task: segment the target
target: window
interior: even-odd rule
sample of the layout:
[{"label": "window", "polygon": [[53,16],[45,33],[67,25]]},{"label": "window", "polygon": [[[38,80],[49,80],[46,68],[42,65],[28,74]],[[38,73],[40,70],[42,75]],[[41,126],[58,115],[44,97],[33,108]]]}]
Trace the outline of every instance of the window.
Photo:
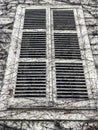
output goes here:
[{"label": "window", "polygon": [[8,107],[19,108],[26,107],[24,108],[33,107],[38,107],[38,106],[42,107],[47,106],[65,108],[78,108],[80,107],[85,108],[89,105],[93,103],[92,99],[95,98],[95,89],[97,86],[97,82],[96,72],[94,66],[93,58],[91,52],[88,38],[84,20],[82,8],[79,6],[73,6],[69,7],[65,6],[30,6],[32,7],[18,6],[12,37],[11,45],[8,58],[7,65],[4,82],[5,84],[3,88],[2,93],[9,92]]}]

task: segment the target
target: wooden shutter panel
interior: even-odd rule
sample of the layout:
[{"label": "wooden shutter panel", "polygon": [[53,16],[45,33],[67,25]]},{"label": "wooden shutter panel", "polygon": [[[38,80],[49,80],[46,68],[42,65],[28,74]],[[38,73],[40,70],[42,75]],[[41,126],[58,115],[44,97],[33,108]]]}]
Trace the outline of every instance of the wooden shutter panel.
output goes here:
[{"label": "wooden shutter panel", "polygon": [[[17,78],[15,92],[14,98],[26,98],[30,97],[39,98],[45,98],[46,96],[46,29],[45,31],[46,25],[46,10],[44,9],[27,9],[25,12],[24,25],[22,37],[22,39],[20,51],[20,57],[18,67]],[[39,31],[40,28],[43,31]],[[24,30],[29,29],[26,31]],[[42,60],[39,59],[42,58]],[[30,62],[29,60],[30,58]]]},{"label": "wooden shutter panel", "polygon": [[72,10],[55,10],[53,11],[54,25],[54,30],[75,30],[76,29],[75,24],[74,15]]},{"label": "wooden shutter panel", "polygon": [[44,62],[37,62],[39,63],[33,62],[34,63],[30,62],[20,62],[19,64],[17,77],[16,88],[15,93],[15,97],[46,97],[46,63]]},{"label": "wooden shutter panel", "polygon": [[45,58],[46,56],[46,33],[44,32],[24,32],[23,34],[21,46],[20,58]]},{"label": "wooden shutter panel", "polygon": [[27,9],[25,15],[24,25],[24,29],[45,29],[46,27],[46,13],[45,9]]},{"label": "wooden shutter panel", "polygon": [[56,63],[56,78],[57,94],[57,98],[88,98],[87,93],[86,85],[83,69],[83,67],[81,63]]},{"label": "wooden shutter panel", "polygon": [[[75,22],[74,18],[74,14],[72,10],[54,10],[53,13],[54,32],[54,41],[55,59],[56,77],[56,89],[57,93],[56,97],[59,99],[70,98],[88,98],[87,90],[86,85],[84,73],[81,56],[79,44],[77,34]],[[58,32],[57,30],[59,30],[59,34]],[[69,31],[68,33],[65,31]]]},{"label": "wooden shutter panel", "polygon": [[55,33],[54,36],[55,52],[55,58],[66,59],[81,59],[81,57],[78,41],[77,34],[68,33],[70,34],[66,33],[68,34],[60,33]]}]

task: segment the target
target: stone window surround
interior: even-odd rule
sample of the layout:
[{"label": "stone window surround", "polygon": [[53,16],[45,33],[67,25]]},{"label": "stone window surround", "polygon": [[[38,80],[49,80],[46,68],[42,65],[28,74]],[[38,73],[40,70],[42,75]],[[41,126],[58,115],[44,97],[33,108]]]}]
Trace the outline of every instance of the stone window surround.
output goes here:
[{"label": "stone window surround", "polygon": [[[60,101],[60,104],[57,106],[56,107],[73,108],[82,108],[86,109],[87,106],[94,107],[92,106],[96,103],[92,99],[96,98],[96,90],[98,89],[98,85],[97,76],[94,64],[94,62],[90,46],[86,28],[84,19],[82,7],[80,6],[64,6],[66,5],[58,6],[25,6],[21,5],[17,7],[17,12],[15,20],[14,27],[12,35],[11,46],[10,46],[8,58],[7,63],[5,74],[4,83],[1,94],[2,107],[4,108],[4,107],[8,108],[10,107],[15,108],[36,107],[36,102],[40,104],[37,106],[44,106],[44,103],[46,102],[39,100],[40,101],[33,99],[34,100],[28,99],[21,99],[21,100],[13,98],[13,90],[15,86],[17,70],[19,55],[20,46],[22,35],[22,31],[24,18],[25,8],[28,9],[40,9],[45,8],[47,11],[46,16],[47,22],[47,26],[49,26],[50,22],[50,16],[51,16],[50,11],[51,13],[50,9],[66,9],[73,10],[75,18],[79,41],[80,46],[81,50],[81,54],[82,56],[84,69],[87,87],[89,98],[91,100],[86,101],[82,100],[84,101],[79,100],[77,101],[73,99],[72,100]],[[46,41],[49,41],[49,45],[51,46],[51,38],[49,34]],[[51,107],[51,98],[53,97],[50,97],[49,101],[46,106],[48,107],[50,105]],[[51,35],[51,28],[47,28],[49,29],[48,31]],[[31,59],[27,59],[30,61],[31,61]],[[51,76],[51,72],[50,70],[50,74]],[[66,31],[69,32],[71,31]],[[52,91],[51,89],[50,91]],[[72,31],[71,32],[72,34]]]}]

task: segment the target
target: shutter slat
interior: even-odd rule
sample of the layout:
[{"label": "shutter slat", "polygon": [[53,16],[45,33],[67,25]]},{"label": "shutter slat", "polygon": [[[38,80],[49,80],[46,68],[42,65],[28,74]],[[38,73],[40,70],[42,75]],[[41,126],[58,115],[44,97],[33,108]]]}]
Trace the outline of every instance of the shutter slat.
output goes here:
[{"label": "shutter slat", "polygon": [[16,89],[16,93],[18,94],[19,93],[23,93],[21,92],[26,93],[30,93],[28,94],[33,93],[31,94],[35,93],[33,94],[38,93],[46,93],[46,90],[44,89],[43,91],[41,87],[41,90],[32,89],[30,88],[29,90],[24,88],[22,89]]},{"label": "shutter slat", "polygon": [[[41,91],[41,90],[46,90],[45,87],[41,87],[39,86],[37,89],[36,87],[32,86],[32,87],[29,87],[29,90],[38,90]],[[16,90],[28,90],[28,86],[24,87],[21,88],[17,86]],[[40,89],[42,89],[40,90]]]},{"label": "shutter slat", "polygon": [[64,78],[68,79],[66,78],[72,78],[72,79],[77,77],[79,79],[82,79],[80,78],[84,79],[84,73],[83,75],[76,77],[78,76],[76,75],[62,75],[64,76],[60,75],[56,75],[56,76],[59,80],[59,78],[65,79]]},{"label": "shutter slat", "polygon": [[78,94],[83,95],[87,95],[87,91],[85,90],[84,92],[80,90],[81,91],[73,90],[67,90],[63,91],[61,90],[57,90],[60,91],[56,93],[59,95],[68,95],[66,94],[70,95],[68,94],[73,95],[71,94],[75,95],[73,94],[80,95]]},{"label": "shutter slat", "polygon": [[[84,75],[82,63],[56,63],[56,78],[57,94],[57,98],[88,98],[86,84]],[[79,74],[82,73],[82,76]],[[79,77],[77,76],[80,75]],[[75,78],[74,76],[75,74]]]},{"label": "shutter slat", "polygon": [[82,89],[86,88],[85,84],[84,86],[80,84],[75,85],[77,84],[74,85],[73,83],[72,85],[70,84],[65,85],[67,84],[61,84],[57,86],[57,89],[60,89],[58,88],[63,89],[63,88],[68,89],[73,88],[74,90],[74,88],[78,89],[78,88]]},{"label": "shutter slat", "polygon": [[19,83],[18,82],[17,87],[24,87],[26,86],[30,87],[34,87],[36,84],[36,87],[42,87],[42,86],[46,87],[46,84],[44,83],[40,83],[42,84],[38,83],[34,84],[35,83],[29,84],[23,83]]},{"label": "shutter slat", "polygon": [[40,96],[40,98],[44,97],[45,99],[46,95],[47,94],[41,94],[41,92],[39,96],[39,94],[24,94],[20,93],[22,94],[18,94],[13,97],[18,98],[26,98],[29,97],[27,98],[32,97],[36,98],[34,97],[39,98]]},{"label": "shutter slat", "polygon": [[78,88],[80,89],[76,88],[58,88],[56,89],[62,93],[63,92],[69,91],[73,92],[76,91],[74,92],[80,91],[78,92],[82,91],[87,93],[88,92],[84,89],[86,88]]},{"label": "shutter slat", "polygon": [[77,83],[79,82],[63,82],[65,83],[61,82],[57,82],[57,86],[60,85],[60,86],[63,85],[83,85],[84,87],[85,83],[84,81],[84,83],[82,82]]},{"label": "shutter slat", "polygon": [[[30,77],[32,78],[25,76],[27,77],[17,77],[18,80],[25,80],[25,79],[29,80],[33,80],[39,78],[38,76],[36,77],[32,77],[34,78]],[[40,81],[42,78],[42,80],[46,78],[44,77],[45,78],[40,77]]]}]

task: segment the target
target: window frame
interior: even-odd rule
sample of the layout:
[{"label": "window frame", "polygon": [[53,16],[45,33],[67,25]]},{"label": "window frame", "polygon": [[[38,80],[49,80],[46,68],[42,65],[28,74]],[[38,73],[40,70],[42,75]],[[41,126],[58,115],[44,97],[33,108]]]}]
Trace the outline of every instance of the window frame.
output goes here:
[{"label": "window frame", "polygon": [[[7,108],[30,108],[42,106],[43,107],[48,107],[50,106],[55,107],[62,108],[62,107],[70,109],[75,108],[81,108],[88,109],[86,108],[87,106],[91,107],[95,106],[95,104],[94,100],[91,100],[96,98],[96,89],[98,89],[98,86],[97,75],[91,50],[88,36],[83,14],[83,10],[81,6],[67,6],[69,5],[54,6],[50,5],[46,6],[29,6],[19,5],[17,9],[14,26],[9,52],[7,62],[6,71],[5,69],[4,83],[1,94],[1,100],[3,100],[3,105],[6,104]],[[55,88],[55,80],[53,83],[53,79],[55,78],[55,66],[52,62],[53,68],[52,70],[51,63],[51,56],[55,57],[54,56],[54,53],[52,53],[50,48],[53,47],[51,43],[52,40],[53,42],[53,36],[51,39],[51,31],[53,35],[53,27],[51,24],[51,19],[53,24],[53,19],[51,16],[51,10],[55,9],[74,10],[74,13],[76,25],[76,31],[78,36],[80,48],[81,48],[81,53],[83,60],[82,64],[83,62],[85,76],[89,98],[88,100],[64,99],[65,100],[57,99],[56,101]],[[46,93],[50,93],[47,95],[47,100],[35,99],[31,100],[31,98],[29,99],[20,99],[22,100],[16,99],[10,95],[12,89],[13,92],[13,90],[16,82],[16,78],[13,80],[12,81],[13,77],[16,77],[17,73],[18,64],[15,64],[19,62],[19,57],[20,45],[22,37],[22,31],[24,19],[25,9],[43,9],[45,8],[46,10],[46,21],[49,21],[47,22],[46,23],[46,32],[47,40],[46,45],[48,46],[47,49],[47,53],[51,54],[47,56],[49,64],[48,62],[49,67],[47,70],[47,81],[48,86],[46,92]],[[93,90],[93,94],[92,96],[91,88]],[[76,60],[71,62],[75,62],[76,64]],[[28,61],[31,61],[29,58]],[[84,59],[84,55],[85,53],[85,57]],[[49,82],[51,83],[48,84],[48,81]],[[82,49],[85,48],[85,50]],[[39,60],[42,61],[42,60],[43,59]],[[71,31],[66,31],[69,32]],[[52,72],[53,69],[53,74]],[[54,103],[53,101],[54,99]]]}]

